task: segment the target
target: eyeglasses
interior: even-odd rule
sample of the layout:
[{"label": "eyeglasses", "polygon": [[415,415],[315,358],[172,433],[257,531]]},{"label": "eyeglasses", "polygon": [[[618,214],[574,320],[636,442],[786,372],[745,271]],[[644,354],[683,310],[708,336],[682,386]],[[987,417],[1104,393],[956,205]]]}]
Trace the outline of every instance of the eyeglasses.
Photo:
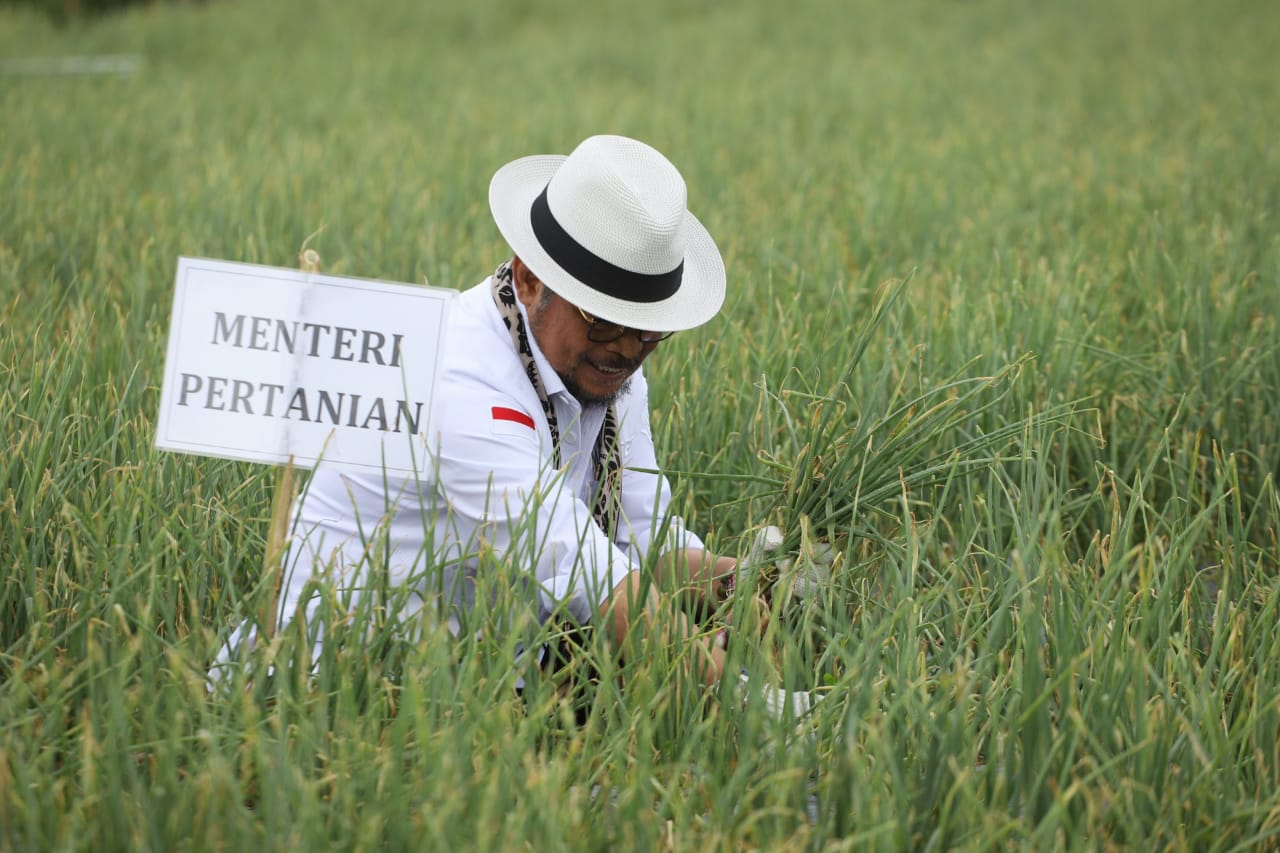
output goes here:
[{"label": "eyeglasses", "polygon": [[668,338],[675,332],[659,332],[635,329],[595,317],[575,306],[578,312],[588,324],[587,336],[588,340],[598,343],[607,343],[615,341],[621,338],[629,331],[634,331],[642,344],[655,344]]}]

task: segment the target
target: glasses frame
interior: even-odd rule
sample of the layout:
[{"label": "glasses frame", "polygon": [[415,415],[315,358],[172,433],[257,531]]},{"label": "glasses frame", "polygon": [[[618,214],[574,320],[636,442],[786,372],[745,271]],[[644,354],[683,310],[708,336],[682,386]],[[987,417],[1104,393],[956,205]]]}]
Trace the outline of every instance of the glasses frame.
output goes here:
[{"label": "glasses frame", "polygon": [[[634,332],[642,344],[655,344],[671,337],[675,332],[658,332],[636,329],[595,317],[579,307],[573,306],[588,324],[587,335],[588,340],[597,343],[609,343],[619,340],[629,332]],[[616,328],[616,334],[609,333]]]}]

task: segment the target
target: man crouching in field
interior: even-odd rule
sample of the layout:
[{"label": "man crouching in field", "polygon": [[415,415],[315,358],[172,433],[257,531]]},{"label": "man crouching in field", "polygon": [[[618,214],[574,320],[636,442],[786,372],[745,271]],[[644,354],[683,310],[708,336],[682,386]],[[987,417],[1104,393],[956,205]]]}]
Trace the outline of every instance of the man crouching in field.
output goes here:
[{"label": "man crouching in field", "polygon": [[[655,641],[692,644],[695,653],[685,658],[703,684],[716,684],[725,672],[723,640],[699,630],[691,614],[661,600],[640,567],[651,564],[664,585],[694,590],[680,600],[703,612],[724,597],[737,566],[732,558],[715,556],[669,512],[670,486],[656,468],[642,364],[671,334],[701,325],[717,314],[725,295],[725,270],[717,247],[705,228],[686,209],[686,187],[678,171],[657,150],[632,139],[598,135],[581,143],[569,156],[528,156],[503,166],[491,181],[489,199],[495,222],[515,254],[489,277],[454,300],[444,347],[433,419],[426,433],[435,452],[420,482],[388,482],[384,477],[318,468],[300,504],[279,613],[286,621],[315,608],[308,580],[330,565],[357,587],[368,564],[383,565],[392,585],[419,585],[431,564],[455,615],[471,610],[484,579],[477,577],[477,551],[487,549],[531,570],[540,618],[597,625],[620,651],[633,631],[651,632]],[[435,598],[428,589],[410,589],[417,606]],[[368,532],[381,524],[384,540],[372,545]]]}]

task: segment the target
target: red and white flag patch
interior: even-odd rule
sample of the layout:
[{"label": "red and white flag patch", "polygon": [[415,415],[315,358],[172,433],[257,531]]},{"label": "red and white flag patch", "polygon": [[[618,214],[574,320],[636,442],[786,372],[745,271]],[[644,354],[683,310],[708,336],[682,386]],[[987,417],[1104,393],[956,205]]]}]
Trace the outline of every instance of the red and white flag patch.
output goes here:
[{"label": "red and white flag patch", "polygon": [[508,407],[494,406],[491,410],[493,433],[507,435],[536,435],[536,428],[534,420],[531,416],[520,410]]}]

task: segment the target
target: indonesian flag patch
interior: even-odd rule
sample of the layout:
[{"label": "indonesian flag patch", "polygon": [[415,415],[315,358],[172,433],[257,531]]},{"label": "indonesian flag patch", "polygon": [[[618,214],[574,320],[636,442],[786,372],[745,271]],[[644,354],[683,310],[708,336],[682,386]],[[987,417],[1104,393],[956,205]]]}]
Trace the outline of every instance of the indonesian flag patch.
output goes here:
[{"label": "indonesian flag patch", "polygon": [[509,435],[536,436],[536,427],[533,418],[523,411],[509,407],[495,406],[491,408],[491,418],[492,430],[493,434]]}]

